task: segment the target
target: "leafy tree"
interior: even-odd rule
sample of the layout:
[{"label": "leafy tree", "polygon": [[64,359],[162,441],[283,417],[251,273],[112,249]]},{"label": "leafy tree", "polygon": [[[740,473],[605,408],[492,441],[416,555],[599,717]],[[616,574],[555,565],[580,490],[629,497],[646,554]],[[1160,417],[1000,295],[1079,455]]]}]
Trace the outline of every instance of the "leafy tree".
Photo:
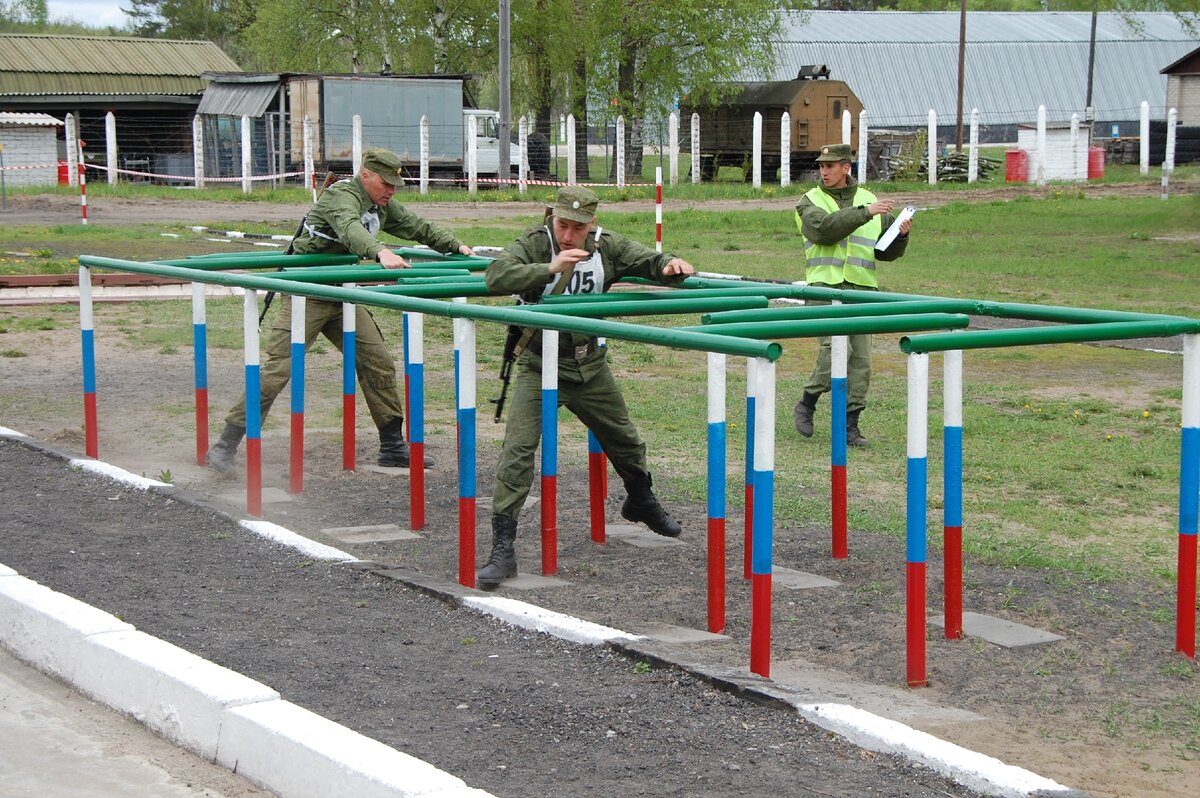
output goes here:
[{"label": "leafy tree", "polygon": [[234,18],[229,0],[130,0],[130,7],[121,9],[133,19],[133,32],[138,35],[155,38],[188,39],[213,41],[224,49],[230,44],[235,33]]}]

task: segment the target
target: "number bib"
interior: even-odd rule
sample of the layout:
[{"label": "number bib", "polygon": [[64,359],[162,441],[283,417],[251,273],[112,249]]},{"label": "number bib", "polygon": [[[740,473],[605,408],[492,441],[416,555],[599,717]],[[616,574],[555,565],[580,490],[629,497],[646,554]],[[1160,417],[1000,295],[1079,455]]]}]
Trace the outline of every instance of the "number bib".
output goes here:
[{"label": "number bib", "polygon": [[[605,276],[603,262],[598,248],[588,259],[578,262],[571,273],[570,280],[565,289],[559,293],[575,295],[580,294],[603,293]],[[543,289],[543,295],[552,294],[562,274],[556,274],[551,282]],[[598,245],[601,229],[597,227],[594,238]]]}]

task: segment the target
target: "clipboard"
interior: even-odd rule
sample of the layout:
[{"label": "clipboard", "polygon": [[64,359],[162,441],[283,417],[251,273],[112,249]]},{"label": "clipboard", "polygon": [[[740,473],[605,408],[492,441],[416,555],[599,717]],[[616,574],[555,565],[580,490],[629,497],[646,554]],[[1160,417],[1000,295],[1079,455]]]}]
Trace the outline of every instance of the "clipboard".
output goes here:
[{"label": "clipboard", "polygon": [[880,251],[886,251],[891,245],[899,234],[900,230],[900,226],[903,222],[912,218],[918,210],[912,206],[905,206],[897,216],[893,223],[876,242],[874,249]]}]

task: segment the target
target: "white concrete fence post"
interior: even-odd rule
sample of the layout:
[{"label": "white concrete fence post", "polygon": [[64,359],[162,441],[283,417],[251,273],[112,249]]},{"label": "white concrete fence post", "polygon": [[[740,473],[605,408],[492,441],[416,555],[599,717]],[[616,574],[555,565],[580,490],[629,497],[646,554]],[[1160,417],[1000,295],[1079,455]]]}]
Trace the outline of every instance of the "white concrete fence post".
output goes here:
[{"label": "white concrete fence post", "polygon": [[352,171],[354,175],[358,174],[361,168],[363,148],[362,131],[362,119],[360,115],[355,114],[352,118]]},{"label": "white concrete fence post", "polygon": [[518,123],[519,154],[518,181],[518,190],[522,195],[528,191],[529,170],[528,141],[529,132],[527,116],[521,116]]},{"label": "white concrete fence post", "polygon": [[192,121],[193,180],[195,189],[200,190],[205,188],[204,140],[203,123],[200,115],[195,115]]},{"label": "white concrete fence post", "polygon": [[623,115],[619,115],[616,122],[616,168],[616,179],[618,187],[623,188],[626,183],[625,171],[626,167],[625,134],[625,121]]},{"label": "white concrete fence post", "polygon": [[118,150],[115,114],[109,110],[105,116],[106,164],[108,168],[107,182],[111,186],[117,185],[118,179]]},{"label": "white concrete fence post", "polygon": [[669,114],[668,123],[668,142],[669,184],[673,187],[678,184],[679,176],[679,117],[677,111],[673,111]]},{"label": "white concrete fence post", "polygon": [[469,115],[467,121],[467,166],[468,190],[470,195],[475,195],[478,190],[478,152],[477,148],[478,128],[478,118],[474,115]]},{"label": "white concrete fence post", "polygon": [[1039,105],[1037,113],[1037,123],[1035,165],[1033,172],[1037,185],[1042,188],[1046,183],[1046,166],[1047,150],[1046,139],[1047,113],[1044,105]]},{"label": "white concrete fence post", "polygon": [[430,146],[430,128],[428,114],[422,114],[419,123],[419,193],[426,196],[429,191],[430,170],[429,166]]},{"label": "white concrete fence post", "polygon": [[752,161],[752,184],[754,189],[760,189],[762,184],[762,141],[763,119],[761,112],[756,111],[753,116]]},{"label": "white concrete fence post", "polygon": [[69,113],[65,117],[66,154],[68,166],[68,183],[72,186],[78,186],[79,162],[79,154],[78,129],[75,114]]},{"label": "white concrete fence post", "polygon": [[859,113],[859,134],[858,145],[857,178],[861,184],[867,180],[867,165],[869,138],[867,114],[865,109]]},{"label": "white concrete fence post", "polygon": [[852,144],[852,118],[849,109],[844,109],[841,116],[842,136],[842,144]]},{"label": "white concrete fence post", "polygon": [[927,147],[928,169],[928,184],[934,186],[937,182],[938,161],[937,154],[937,116],[934,109],[928,110],[927,125]]},{"label": "white concrete fence post", "polygon": [[568,114],[566,120],[567,162],[567,181],[568,185],[575,185],[577,181],[576,130],[576,121],[573,114]]},{"label": "white concrete fence post", "polygon": [[977,108],[973,108],[970,114],[970,126],[969,145],[968,168],[968,183],[973,183],[978,181],[979,146],[979,126],[980,116]]},{"label": "white concrete fence post", "polygon": [[251,123],[248,115],[242,114],[241,119],[241,182],[243,193],[249,194],[252,190],[252,152]]},{"label": "white concrete fence post", "polygon": [[1149,105],[1147,101],[1142,101],[1140,108],[1140,173],[1143,175],[1149,175],[1150,157],[1150,126]]},{"label": "white concrete fence post", "polygon": [[[1080,182],[1080,125],[1078,113],[1073,113],[1071,117],[1070,139],[1071,143],[1071,155],[1072,159],[1071,176],[1072,181],[1076,182]],[[1083,173],[1086,177],[1086,155],[1085,157]]]},{"label": "white concrete fence post", "polygon": [[315,184],[315,155],[313,145],[313,132],[310,118],[305,114],[302,121],[303,140],[304,178],[307,187],[311,190],[314,203],[317,198],[317,190]]},{"label": "white concrete fence post", "polygon": [[780,129],[780,187],[787,187],[791,184],[790,163],[790,114],[786,110],[781,114]]},{"label": "white concrete fence post", "polygon": [[699,184],[702,178],[701,171],[700,144],[700,117],[698,113],[693,113],[691,120],[691,180],[693,184]]}]

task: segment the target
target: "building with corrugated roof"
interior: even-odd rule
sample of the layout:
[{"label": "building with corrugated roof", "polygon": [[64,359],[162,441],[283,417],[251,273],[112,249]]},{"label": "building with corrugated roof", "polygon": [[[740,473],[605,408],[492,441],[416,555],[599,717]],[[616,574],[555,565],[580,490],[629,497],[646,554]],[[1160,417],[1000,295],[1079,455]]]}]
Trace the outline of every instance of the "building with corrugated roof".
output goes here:
[{"label": "building with corrugated roof", "polygon": [[62,119],[69,112],[79,121],[79,137],[88,143],[89,163],[93,152],[105,153],[105,113],[113,112],[117,122],[117,139],[123,163],[153,169],[162,158],[190,156],[192,119],[208,82],[200,76],[206,72],[240,72],[240,67],[213,42],[122,37],[30,34],[0,34],[0,111],[46,113]]},{"label": "building with corrugated roof", "polygon": [[0,179],[6,187],[42,185],[54,185],[57,180],[58,153],[56,144],[57,130],[63,126],[63,121],[44,113],[0,112]]},{"label": "building with corrugated roof", "polygon": [[[741,80],[793,80],[803,65],[827,64],[832,77],[847,82],[864,103],[871,128],[909,128],[926,126],[929,109],[936,111],[941,129],[953,131],[957,110],[960,13],[956,12],[815,12],[787,14],[777,46],[781,57],[773,71],[748,73]],[[965,126],[972,108],[978,109],[987,141],[1015,141],[1015,125],[1035,121],[1038,105],[1045,105],[1049,121],[1069,121],[1073,113],[1086,122],[1087,79],[1092,15],[1086,12],[973,12],[967,14],[963,110]],[[1198,37],[1171,13],[1097,14],[1092,102],[1097,135],[1138,135],[1141,102],[1148,102],[1152,119],[1165,119],[1167,110],[1167,77],[1160,71],[1197,47]]]}]

